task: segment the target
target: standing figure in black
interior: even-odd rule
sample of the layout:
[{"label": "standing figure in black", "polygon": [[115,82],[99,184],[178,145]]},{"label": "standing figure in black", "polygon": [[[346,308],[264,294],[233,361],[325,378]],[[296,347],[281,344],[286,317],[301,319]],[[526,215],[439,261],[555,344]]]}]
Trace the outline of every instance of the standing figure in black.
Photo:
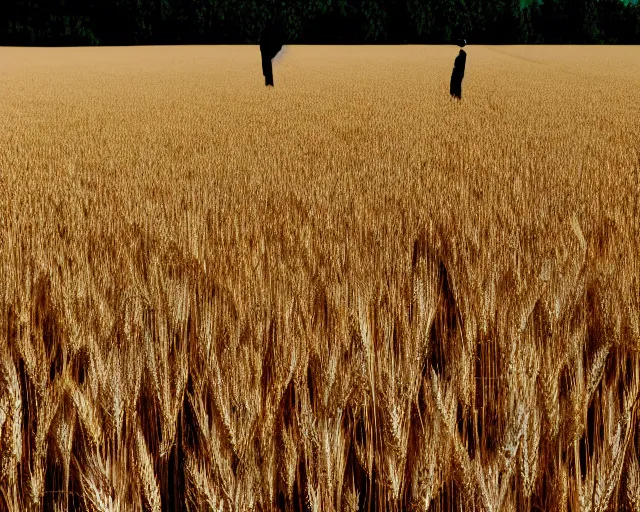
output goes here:
[{"label": "standing figure in black", "polygon": [[282,48],[284,41],[283,29],[278,24],[270,23],[265,28],[262,33],[260,40],[260,47],[262,62],[262,68],[266,86],[274,86],[272,64],[272,60]]},{"label": "standing figure in black", "polygon": [[[453,98],[461,100],[461,88],[466,62],[466,52],[461,49],[458,56],[456,57],[450,83],[450,93]],[[461,48],[466,45],[466,41],[463,38],[458,44]]]}]

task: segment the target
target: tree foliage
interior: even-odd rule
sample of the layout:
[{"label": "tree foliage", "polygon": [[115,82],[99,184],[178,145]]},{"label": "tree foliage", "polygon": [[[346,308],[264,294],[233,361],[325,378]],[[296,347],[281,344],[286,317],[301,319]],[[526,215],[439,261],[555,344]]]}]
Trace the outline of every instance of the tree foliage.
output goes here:
[{"label": "tree foliage", "polygon": [[636,44],[640,42],[640,6],[637,1],[605,0],[287,0],[1,0],[0,5],[0,45],[88,45],[256,43],[263,26],[275,16],[283,22],[290,43],[449,43],[457,37],[464,37],[475,43],[499,44],[538,43]]}]

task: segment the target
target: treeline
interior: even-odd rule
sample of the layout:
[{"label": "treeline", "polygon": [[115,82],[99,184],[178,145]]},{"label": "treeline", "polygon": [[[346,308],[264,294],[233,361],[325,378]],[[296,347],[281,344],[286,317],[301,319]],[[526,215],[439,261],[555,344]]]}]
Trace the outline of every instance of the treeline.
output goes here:
[{"label": "treeline", "polygon": [[599,44],[640,44],[640,6],[636,0],[626,3],[619,0],[535,0],[522,4],[520,0],[289,0],[285,2],[281,0],[0,0],[0,45],[96,45],[257,43],[262,26],[275,16],[283,22],[289,42],[303,44],[344,43],[449,43],[459,36],[477,44]]}]

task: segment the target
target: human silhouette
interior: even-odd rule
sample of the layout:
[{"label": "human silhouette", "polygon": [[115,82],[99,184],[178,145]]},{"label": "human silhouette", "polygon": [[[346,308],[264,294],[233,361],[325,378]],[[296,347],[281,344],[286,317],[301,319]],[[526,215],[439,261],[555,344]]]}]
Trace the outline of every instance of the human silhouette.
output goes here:
[{"label": "human silhouette", "polygon": [[[466,52],[461,49],[455,60],[450,85],[450,93],[453,98],[460,100],[462,92],[461,90],[466,62]],[[459,47],[464,47],[466,43],[465,39],[458,42]]]},{"label": "human silhouette", "polygon": [[284,43],[284,34],[281,26],[277,23],[269,23],[264,29],[261,35],[260,42],[260,49],[262,61],[262,68],[266,86],[274,86],[272,60],[281,49]]}]

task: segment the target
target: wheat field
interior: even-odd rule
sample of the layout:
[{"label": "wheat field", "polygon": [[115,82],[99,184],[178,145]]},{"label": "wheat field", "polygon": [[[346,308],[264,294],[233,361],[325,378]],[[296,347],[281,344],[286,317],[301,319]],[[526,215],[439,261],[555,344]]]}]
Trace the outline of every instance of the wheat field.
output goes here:
[{"label": "wheat field", "polygon": [[257,46],[0,49],[0,511],[402,511],[503,511],[640,512],[640,50],[636,47],[486,47],[469,45],[462,103],[451,102],[447,90],[457,47],[287,47],[274,64],[275,88],[265,89]]}]

